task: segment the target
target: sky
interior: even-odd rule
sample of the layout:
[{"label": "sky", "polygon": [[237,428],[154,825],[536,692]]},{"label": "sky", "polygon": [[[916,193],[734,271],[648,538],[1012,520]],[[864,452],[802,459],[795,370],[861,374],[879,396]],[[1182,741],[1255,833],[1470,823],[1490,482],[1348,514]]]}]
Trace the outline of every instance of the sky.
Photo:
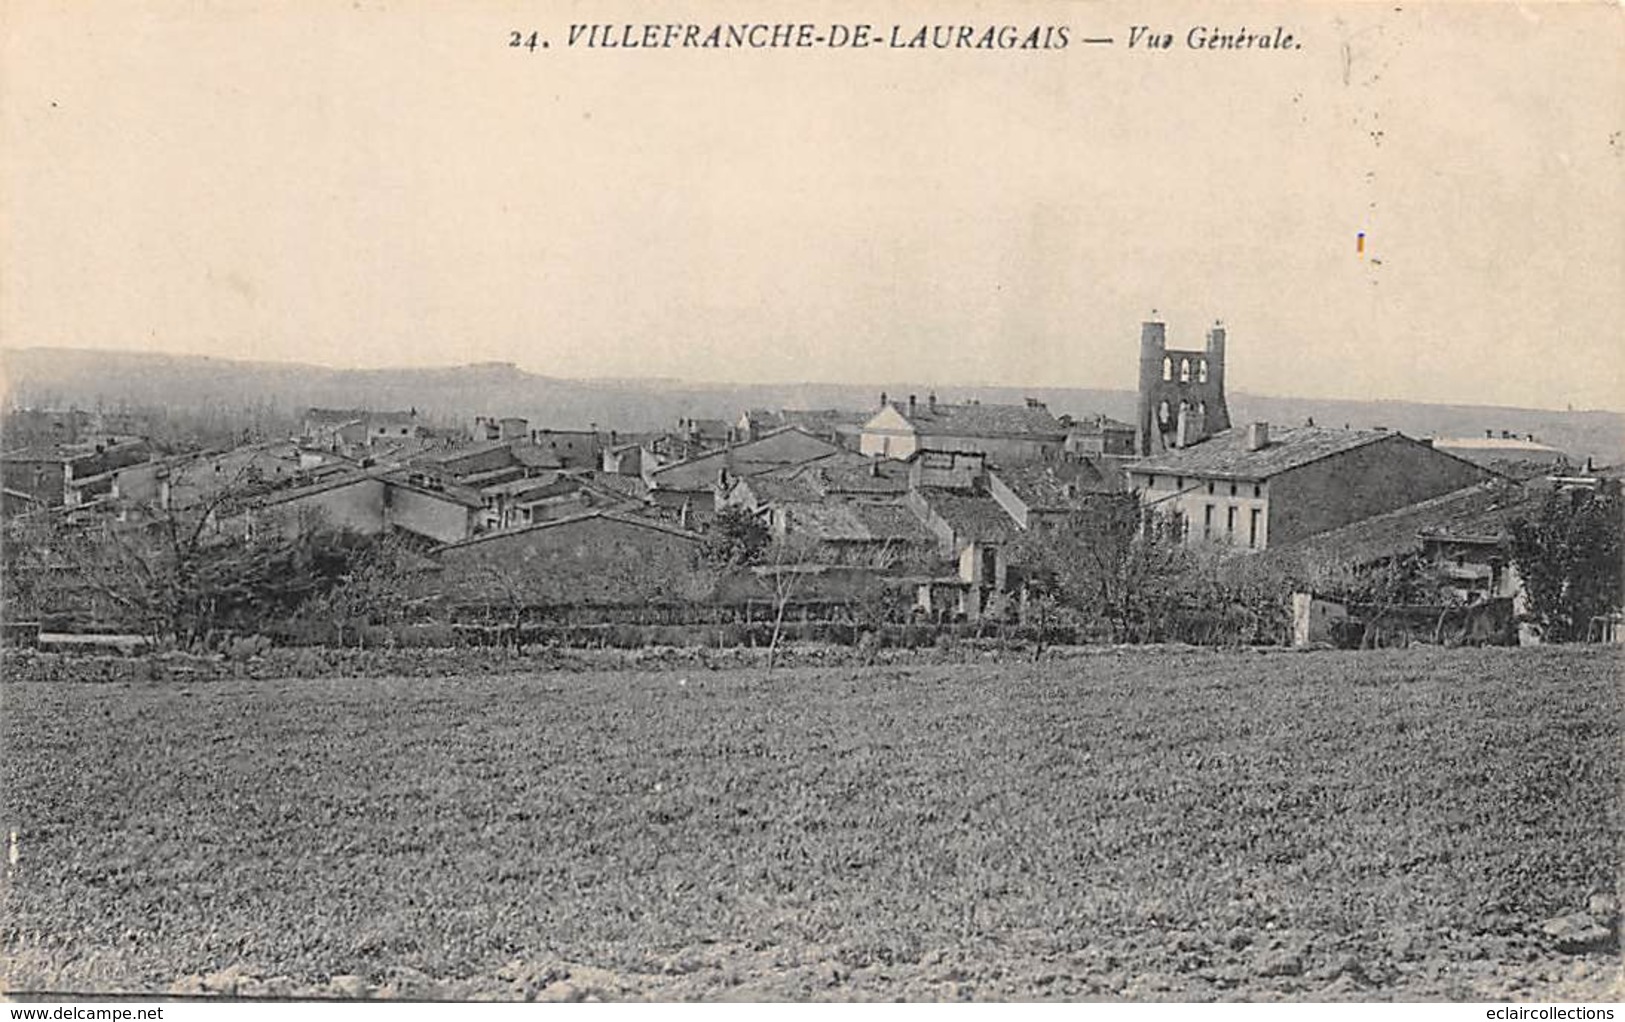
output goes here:
[{"label": "sky", "polygon": [[[662,4],[469,2],[237,3],[0,1],[0,345],[100,347],[368,367],[507,361],[554,376],[1132,388],[1140,322],[1156,312],[1174,344],[1195,347],[1216,318],[1228,326],[1230,389],[1290,396],[1625,409],[1625,16],[1618,4],[1158,3],[1087,2]],[[1067,26],[1070,45],[1054,51],[584,49],[567,45],[570,24],[649,22],[856,22],[909,36],[920,24]],[[1207,52],[1184,45],[1191,27],[1274,29],[1292,31],[1300,49]],[[1165,52],[1125,45],[1135,25],[1175,36]],[[511,32],[538,32],[548,48],[509,47]]]}]

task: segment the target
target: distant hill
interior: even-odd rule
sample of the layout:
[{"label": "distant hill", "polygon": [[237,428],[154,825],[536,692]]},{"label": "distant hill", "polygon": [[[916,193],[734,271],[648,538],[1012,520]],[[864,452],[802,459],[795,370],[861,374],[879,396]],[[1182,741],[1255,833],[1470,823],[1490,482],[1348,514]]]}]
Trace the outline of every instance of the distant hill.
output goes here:
[{"label": "distant hill", "polygon": [[[912,392],[924,400],[931,388],[907,383],[734,385],[659,379],[565,379],[536,374],[502,362],[418,369],[347,370],[304,364],[60,348],[0,349],[0,373],[9,405],[65,407],[165,406],[225,409],[274,406],[294,411],[308,406],[413,408],[441,422],[466,422],[476,414],[523,415],[540,425],[648,430],[669,426],[682,416],[734,419],[744,408],[873,408],[882,391],[899,401]],[[1231,414],[1236,422],[1262,420],[1283,425],[1299,424],[1312,417],[1322,425],[1383,426],[1417,436],[1475,436],[1489,430],[1534,436],[1579,458],[1590,456],[1605,464],[1625,463],[1625,414],[1603,411],[1565,411],[1369,400],[1316,400],[1232,393]],[[966,387],[937,388],[939,399],[1018,402],[1027,396],[1044,400],[1055,413],[1103,413],[1132,422],[1137,401],[1132,391],[1079,388]]]}]

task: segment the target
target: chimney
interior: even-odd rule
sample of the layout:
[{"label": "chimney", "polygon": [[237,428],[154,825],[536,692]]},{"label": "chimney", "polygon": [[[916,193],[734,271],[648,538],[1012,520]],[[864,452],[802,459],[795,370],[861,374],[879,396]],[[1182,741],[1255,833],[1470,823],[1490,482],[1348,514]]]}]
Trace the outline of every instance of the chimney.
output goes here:
[{"label": "chimney", "polygon": [[1267,422],[1253,422],[1247,427],[1246,449],[1250,451],[1256,451],[1264,449],[1269,443],[1269,427]]},{"label": "chimney", "polygon": [[908,415],[911,419],[915,417],[916,413],[916,396],[911,394],[908,399]]},{"label": "chimney", "polygon": [[935,414],[937,407],[937,398],[933,390],[928,395],[928,408],[931,413]]},{"label": "chimney", "polygon": [[884,391],[880,393],[880,407],[883,408],[887,406],[888,402],[888,394]]}]

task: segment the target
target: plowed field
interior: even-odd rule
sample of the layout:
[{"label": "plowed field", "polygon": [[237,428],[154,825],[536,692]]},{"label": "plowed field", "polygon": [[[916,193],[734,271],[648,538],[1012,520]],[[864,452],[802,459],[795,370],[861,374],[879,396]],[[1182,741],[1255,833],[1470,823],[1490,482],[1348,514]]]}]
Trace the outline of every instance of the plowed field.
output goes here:
[{"label": "plowed field", "polygon": [[1109,652],[1054,662],[762,671],[664,671],[457,678],[1,685],[0,830],[17,836],[0,903],[0,981],[16,990],[545,998],[1520,998],[1619,996],[1618,938],[1560,950],[1542,922],[1591,907],[1606,928],[1622,850],[1621,659],[1595,648],[1290,654]]}]

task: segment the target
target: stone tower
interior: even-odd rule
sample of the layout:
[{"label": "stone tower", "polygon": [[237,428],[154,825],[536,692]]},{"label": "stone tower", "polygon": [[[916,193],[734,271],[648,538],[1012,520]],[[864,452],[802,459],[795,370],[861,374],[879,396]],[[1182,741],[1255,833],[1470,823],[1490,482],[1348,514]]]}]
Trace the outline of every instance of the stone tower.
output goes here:
[{"label": "stone tower", "polygon": [[1224,390],[1226,331],[1218,322],[1209,330],[1204,350],[1168,350],[1165,323],[1153,320],[1142,323],[1140,351],[1136,452],[1145,457],[1194,443],[1231,426]]}]

